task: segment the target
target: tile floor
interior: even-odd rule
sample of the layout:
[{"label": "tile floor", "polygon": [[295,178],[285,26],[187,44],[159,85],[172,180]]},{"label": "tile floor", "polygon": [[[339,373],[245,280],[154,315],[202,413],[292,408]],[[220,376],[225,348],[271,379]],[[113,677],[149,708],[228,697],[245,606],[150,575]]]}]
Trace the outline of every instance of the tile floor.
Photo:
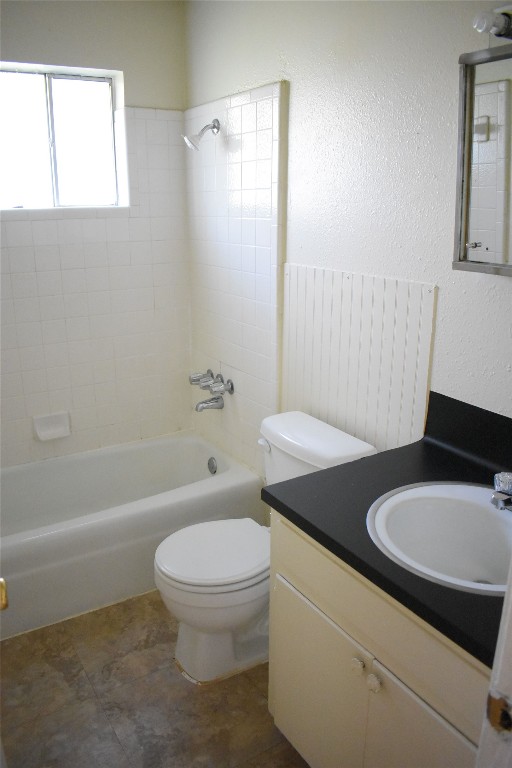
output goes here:
[{"label": "tile floor", "polygon": [[2,737],[8,768],[212,768],[309,768],[275,727],[267,709],[267,664],[218,683],[204,686],[193,685],[179,673],[172,660],[178,625],[164,607],[157,591],[7,640],[2,642]]}]

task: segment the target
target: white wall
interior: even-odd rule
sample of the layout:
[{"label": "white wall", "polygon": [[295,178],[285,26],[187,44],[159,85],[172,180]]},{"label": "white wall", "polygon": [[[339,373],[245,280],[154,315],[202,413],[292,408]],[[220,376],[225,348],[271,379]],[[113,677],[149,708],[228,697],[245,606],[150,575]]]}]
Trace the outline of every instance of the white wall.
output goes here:
[{"label": "white wall", "polygon": [[184,66],[184,3],[177,0],[168,1],[150,0],[45,0],[41,2],[37,0],[2,0],[0,7],[1,60],[68,66],[123,70],[125,77],[125,104],[129,106],[183,110],[186,85]]},{"label": "white wall", "polygon": [[[183,2],[122,1],[20,2],[7,0],[0,5],[2,60],[123,70],[128,134],[130,208],[114,210],[15,211],[2,213],[2,464],[7,465],[172,432],[191,426],[188,383],[190,347],[189,278],[186,245],[184,146],[182,141],[185,82],[184,63]],[[33,439],[32,417],[63,410],[71,411],[72,437],[42,443]]]},{"label": "white wall", "polygon": [[512,416],[512,283],[511,278],[452,271],[455,200],[459,53],[486,47],[489,41],[471,28],[475,11],[493,3],[443,2],[197,2],[187,3],[188,104],[197,104],[265,82],[286,78],[290,83],[289,173],[287,260],[293,263],[434,283],[439,286],[431,389],[497,412]]},{"label": "white wall", "polygon": [[[200,2],[185,3],[186,29],[182,2],[1,2],[2,58],[9,60],[124,69],[127,105],[181,108],[200,104],[286,78],[290,83],[288,262],[439,284],[432,389],[511,416],[511,282],[508,278],[451,271],[455,185],[458,54],[488,44],[470,28],[475,2]],[[75,303],[64,292],[74,260],[84,254],[84,269],[109,269],[106,293],[119,290],[116,281],[134,277],[137,264],[108,262],[108,252],[152,241],[134,221],[148,217],[136,199],[125,221],[99,217],[106,232],[99,248],[107,262],[93,264],[86,240],[69,240],[68,213],[31,218],[18,241],[15,228],[3,229],[4,267],[10,278],[2,281],[7,304],[7,380],[3,397],[19,398],[3,434],[30,440],[29,416],[41,411],[40,389],[59,368],[68,379],[50,378],[62,394],[72,373],[76,387],[92,387],[90,364],[74,356],[84,340],[84,317],[99,330],[102,321],[82,313],[86,301],[97,311],[102,307],[80,290]],[[148,411],[141,405],[136,430],[115,431],[107,403],[98,401],[97,424],[92,425],[92,410],[79,422],[103,442],[186,427],[190,420],[190,390],[162,387],[163,398],[169,398],[169,410],[162,422],[147,397]],[[165,284],[152,284],[162,312],[180,318],[180,305],[173,302],[189,294],[182,290],[184,264],[176,242],[166,252],[167,264],[151,269]],[[73,358],[42,358],[38,334],[32,338],[26,324],[13,341],[12,326],[26,323],[65,323],[67,354]],[[149,200],[148,144],[136,152],[142,167],[131,164],[133,190]],[[187,367],[188,339],[176,347],[174,335],[162,362],[168,378],[170,361],[177,354],[180,383]],[[128,241],[117,242],[116,227],[132,226]],[[171,206],[164,230],[176,234]],[[53,243],[40,240],[60,221]],[[133,112],[134,119],[157,119],[157,113]],[[131,358],[130,348],[120,341],[116,353]],[[83,233],[99,221],[72,225]],[[53,319],[43,315],[51,310],[70,314]],[[175,253],[179,270],[169,283]],[[12,452],[11,459],[27,456],[24,448]],[[98,397],[108,398],[108,387],[98,387]],[[163,183],[155,165],[151,182]],[[13,223],[24,222],[28,214],[19,212]],[[188,78],[188,101],[184,103],[185,75]],[[53,410],[62,400],[48,399]],[[90,432],[82,444],[91,447]]]}]

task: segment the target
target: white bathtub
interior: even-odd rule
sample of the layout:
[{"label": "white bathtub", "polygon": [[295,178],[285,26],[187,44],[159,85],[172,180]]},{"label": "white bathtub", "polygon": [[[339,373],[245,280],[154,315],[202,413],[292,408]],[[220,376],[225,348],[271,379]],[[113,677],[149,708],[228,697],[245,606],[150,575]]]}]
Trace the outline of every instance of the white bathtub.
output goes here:
[{"label": "white bathtub", "polygon": [[[145,441],[2,469],[2,503],[1,576],[8,582],[9,608],[0,614],[2,639],[137,595],[154,588],[153,561],[156,546],[169,534],[187,525],[208,520],[249,516],[261,523],[266,523],[266,508],[260,500],[261,479],[197,436],[186,434],[180,436]],[[211,476],[207,464],[212,455],[217,461],[217,473]]]}]

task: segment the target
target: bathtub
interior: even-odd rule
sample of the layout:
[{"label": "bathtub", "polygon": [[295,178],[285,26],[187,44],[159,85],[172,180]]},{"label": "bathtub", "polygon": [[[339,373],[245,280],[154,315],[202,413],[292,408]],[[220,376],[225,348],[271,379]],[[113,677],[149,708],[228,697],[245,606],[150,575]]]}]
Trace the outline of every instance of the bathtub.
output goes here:
[{"label": "bathtub", "polygon": [[[193,523],[224,518],[251,517],[262,524],[267,522],[266,506],[260,501],[261,479],[202,438],[187,433],[26,464],[2,470],[1,493],[2,508],[1,575],[8,584],[9,608],[0,614],[2,638],[56,622],[154,589],[153,558],[157,545],[172,532]],[[210,456],[215,458],[218,470],[212,475],[207,467]]]}]

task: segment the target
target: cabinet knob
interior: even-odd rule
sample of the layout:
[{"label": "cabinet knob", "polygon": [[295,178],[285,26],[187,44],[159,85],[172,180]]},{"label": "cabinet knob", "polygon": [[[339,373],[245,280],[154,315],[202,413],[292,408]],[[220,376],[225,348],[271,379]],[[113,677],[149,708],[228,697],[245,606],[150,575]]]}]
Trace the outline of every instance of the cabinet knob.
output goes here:
[{"label": "cabinet knob", "polygon": [[354,656],[351,660],[351,669],[353,673],[357,675],[361,675],[365,669],[365,665],[364,661]]},{"label": "cabinet knob", "polygon": [[382,684],[379,678],[374,674],[370,674],[367,678],[367,686],[370,691],[374,693],[378,693],[382,688]]}]

